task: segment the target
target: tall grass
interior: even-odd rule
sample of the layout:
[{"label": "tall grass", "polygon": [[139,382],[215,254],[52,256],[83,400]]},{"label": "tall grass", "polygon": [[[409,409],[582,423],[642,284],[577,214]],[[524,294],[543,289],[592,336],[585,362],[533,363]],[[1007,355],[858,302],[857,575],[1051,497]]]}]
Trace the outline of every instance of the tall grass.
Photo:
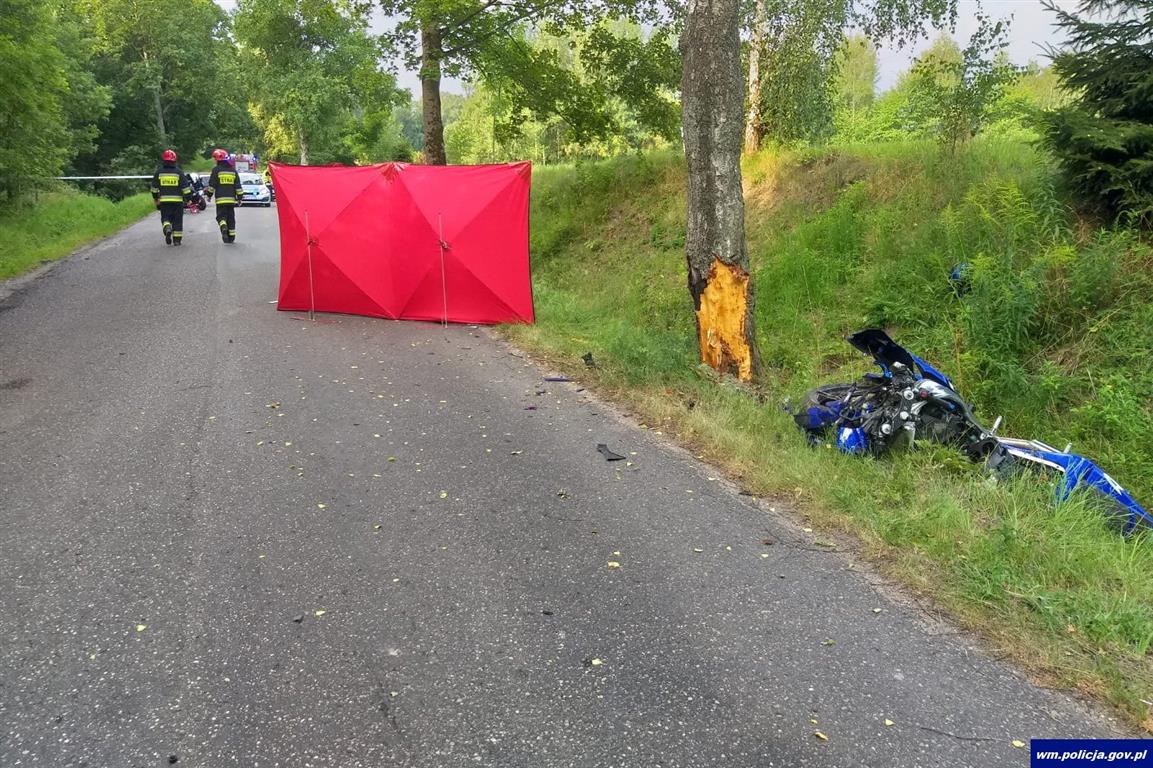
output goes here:
[{"label": "tall grass", "polygon": [[82,245],[113,233],[153,211],[152,198],[146,194],[134,195],[115,203],[105,198],[63,190],[41,195],[36,201],[27,201],[11,206],[0,212],[0,279],[17,276],[42,263],[63,257]]},{"label": "tall grass", "polygon": [[[779,403],[817,383],[852,379],[868,364],[842,337],[867,325],[885,326],[902,342],[949,373],[986,419],[1004,414],[1007,433],[1060,443],[1071,439],[1147,503],[1153,503],[1153,248],[1132,232],[1091,228],[1076,219],[1054,190],[1046,159],[1022,142],[979,141],[962,157],[949,160],[922,143],[862,146],[802,154],[764,153],[746,160],[746,223],[755,284],[758,341],[768,368],[759,400],[700,371],[683,255],[685,204],[683,160],[670,154],[539,171],[534,182],[532,239],[538,324],[508,330],[517,341],[585,379],[728,468],[753,491],[794,500],[815,525],[851,532],[886,572],[946,607],[952,615],[1051,680],[1100,695],[1147,728],[1153,689],[1153,539],[1121,539],[1086,498],[1054,507],[1051,486],[1035,480],[990,487],[979,470],[948,450],[932,449],[874,461],[806,447]],[[952,266],[970,263],[970,289],[959,297],[947,279]],[[592,351],[599,368],[585,370],[579,355]]]}]

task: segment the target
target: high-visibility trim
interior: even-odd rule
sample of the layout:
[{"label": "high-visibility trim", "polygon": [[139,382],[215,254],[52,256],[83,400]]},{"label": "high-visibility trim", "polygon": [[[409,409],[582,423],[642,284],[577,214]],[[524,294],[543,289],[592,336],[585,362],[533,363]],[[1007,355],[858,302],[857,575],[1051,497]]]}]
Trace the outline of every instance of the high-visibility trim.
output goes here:
[{"label": "high-visibility trim", "polygon": [[236,199],[216,197],[216,205],[236,205]]},{"label": "high-visibility trim", "polygon": [[158,198],[158,202],[165,203],[183,203],[183,197],[179,196],[163,196],[163,195]]}]

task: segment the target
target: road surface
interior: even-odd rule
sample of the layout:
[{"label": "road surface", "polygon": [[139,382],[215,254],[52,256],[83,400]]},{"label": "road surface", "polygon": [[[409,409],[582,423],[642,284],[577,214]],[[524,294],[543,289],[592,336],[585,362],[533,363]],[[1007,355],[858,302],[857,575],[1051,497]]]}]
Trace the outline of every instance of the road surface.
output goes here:
[{"label": "road surface", "polygon": [[[1115,724],[988,657],[965,635],[933,622],[769,507],[740,495],[708,467],[592,400],[574,384],[543,382],[542,372],[479,328],[276,312],[278,241],[275,210],[243,209],[236,245],[220,244],[210,215],[191,216],[183,248],[166,248],[152,218],[74,257],[0,302],[0,766],[127,767],[162,765],[264,767],[494,766],[499,768],[709,766],[990,768],[1027,765],[1029,738],[1115,736]],[[629,458],[611,463],[595,450],[598,442]]]}]

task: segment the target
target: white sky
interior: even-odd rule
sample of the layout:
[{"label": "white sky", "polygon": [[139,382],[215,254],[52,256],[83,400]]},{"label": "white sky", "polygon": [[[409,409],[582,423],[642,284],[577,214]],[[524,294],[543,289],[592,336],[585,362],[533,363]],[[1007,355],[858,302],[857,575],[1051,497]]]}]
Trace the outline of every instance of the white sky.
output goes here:
[{"label": "white sky", "polygon": [[[1023,65],[1033,58],[1044,65],[1043,45],[1061,42],[1057,31],[1052,27],[1053,14],[1044,9],[1040,0],[985,0],[979,4],[976,0],[958,0],[959,9],[956,29],[953,35],[963,47],[975,28],[975,10],[981,6],[993,20],[1012,16],[1008,39],[1009,58],[1014,63]],[[928,30],[928,37],[903,50],[896,50],[882,46],[879,55],[879,89],[883,90],[893,85],[901,72],[908,68],[915,55],[925,48],[936,34],[936,30]],[[410,90],[417,99],[420,94],[420,84],[415,72],[404,69],[399,60],[396,65],[400,86]],[[376,33],[388,30],[391,25],[391,19],[378,14],[371,26]],[[463,84],[458,80],[446,79],[442,82],[442,90],[463,93]],[[215,0],[220,6],[229,11],[235,7],[237,0]],[[1057,0],[1056,4],[1063,8],[1074,8],[1077,0]]]}]

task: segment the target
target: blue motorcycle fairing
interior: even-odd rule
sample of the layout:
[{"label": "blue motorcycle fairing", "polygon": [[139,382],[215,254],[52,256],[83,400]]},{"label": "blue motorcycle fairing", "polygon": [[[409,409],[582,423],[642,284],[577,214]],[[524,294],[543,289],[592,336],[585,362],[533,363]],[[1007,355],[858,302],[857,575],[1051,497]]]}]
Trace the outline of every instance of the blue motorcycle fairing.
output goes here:
[{"label": "blue motorcycle fairing", "polygon": [[1090,459],[1082,455],[1058,451],[1040,442],[1000,439],[999,443],[1012,455],[1025,460],[1045,465],[1062,473],[1062,479],[1055,489],[1056,500],[1060,502],[1066,500],[1080,487],[1087,487],[1111,498],[1119,504],[1126,519],[1123,532],[1129,536],[1139,524],[1153,528],[1153,517],[1119,484]]},{"label": "blue motorcycle fairing", "polygon": [[853,454],[862,454],[867,452],[868,448],[868,442],[867,437],[863,429],[859,427],[842,427],[838,432],[836,443],[838,449],[846,453]]},{"label": "blue motorcycle fairing", "polygon": [[956,389],[951,380],[951,379],[921,358],[911,354],[923,376],[955,391]]},{"label": "blue motorcycle fairing", "polygon": [[920,377],[927,378],[951,389],[955,389],[950,379],[924,360],[915,356],[888,336],[886,332],[880,329],[865,329],[849,335],[846,339],[850,345],[873,358],[887,377],[891,377],[891,367],[896,363],[900,363]]}]

